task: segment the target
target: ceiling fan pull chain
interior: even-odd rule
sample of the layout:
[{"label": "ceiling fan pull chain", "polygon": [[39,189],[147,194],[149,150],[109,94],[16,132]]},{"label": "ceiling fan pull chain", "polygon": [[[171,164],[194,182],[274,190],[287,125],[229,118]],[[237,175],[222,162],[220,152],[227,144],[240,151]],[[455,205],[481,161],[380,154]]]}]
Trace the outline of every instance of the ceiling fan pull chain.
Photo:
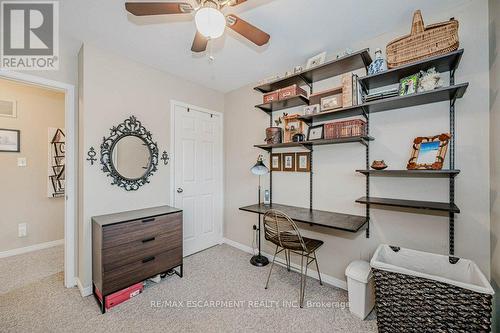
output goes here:
[{"label": "ceiling fan pull chain", "polygon": [[209,48],[208,55],[209,57],[208,58],[210,63],[213,63],[215,59],[214,55],[213,57],[213,52],[211,39],[209,39],[208,48]]}]

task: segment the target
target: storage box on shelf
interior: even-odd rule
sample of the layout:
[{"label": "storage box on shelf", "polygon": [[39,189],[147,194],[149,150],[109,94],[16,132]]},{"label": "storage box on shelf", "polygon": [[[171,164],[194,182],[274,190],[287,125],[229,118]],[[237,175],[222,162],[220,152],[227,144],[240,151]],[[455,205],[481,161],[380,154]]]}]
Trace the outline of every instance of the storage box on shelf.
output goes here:
[{"label": "storage box on shelf", "polygon": [[331,139],[353,137],[366,136],[366,121],[359,119],[348,120],[324,124],[325,139]]}]

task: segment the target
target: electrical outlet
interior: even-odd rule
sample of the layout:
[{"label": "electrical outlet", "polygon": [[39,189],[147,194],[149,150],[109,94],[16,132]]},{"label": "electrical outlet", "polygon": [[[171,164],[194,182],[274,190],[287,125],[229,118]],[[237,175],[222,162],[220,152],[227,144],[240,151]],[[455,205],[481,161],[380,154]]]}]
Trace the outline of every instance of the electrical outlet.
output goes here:
[{"label": "electrical outlet", "polygon": [[27,165],[27,159],[25,157],[21,157],[17,159],[17,166],[20,167],[26,167]]},{"label": "electrical outlet", "polygon": [[18,225],[18,237],[27,237],[27,223],[21,223],[19,224]]}]

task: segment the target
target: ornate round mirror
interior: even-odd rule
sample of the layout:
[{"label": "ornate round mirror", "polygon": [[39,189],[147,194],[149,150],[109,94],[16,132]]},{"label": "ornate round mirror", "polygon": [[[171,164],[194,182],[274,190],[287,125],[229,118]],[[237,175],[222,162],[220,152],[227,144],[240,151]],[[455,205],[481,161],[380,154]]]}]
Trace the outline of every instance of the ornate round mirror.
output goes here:
[{"label": "ornate round mirror", "polygon": [[112,149],[112,163],[116,171],[123,177],[127,179],[134,180],[140,179],[142,177],[147,173],[151,165],[151,154],[147,145],[147,143],[137,136],[129,135],[121,138],[115,143]]},{"label": "ornate round mirror", "polygon": [[104,139],[101,148],[101,162],[103,166],[103,171],[109,176],[113,178],[112,185],[117,185],[128,191],[135,190],[149,182],[149,177],[157,170],[158,158],[158,148],[156,143],[152,139],[151,133],[144,128],[140,122],[132,116],[117,126],[111,128],[111,132],[109,137]]}]

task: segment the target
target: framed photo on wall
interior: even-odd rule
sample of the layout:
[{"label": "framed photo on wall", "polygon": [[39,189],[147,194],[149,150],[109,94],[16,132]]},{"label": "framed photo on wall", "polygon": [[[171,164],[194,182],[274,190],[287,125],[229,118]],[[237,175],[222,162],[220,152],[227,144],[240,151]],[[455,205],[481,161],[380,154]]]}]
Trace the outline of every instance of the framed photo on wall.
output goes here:
[{"label": "framed photo on wall", "polygon": [[299,152],[301,153],[296,153],[296,171],[299,172],[310,172],[311,168],[310,161],[310,152]]},{"label": "framed photo on wall", "polygon": [[282,154],[280,153],[272,153],[271,156],[271,171],[282,171]]},{"label": "framed photo on wall", "polygon": [[283,153],[282,155],[282,159],[283,167],[282,171],[289,172],[293,172],[296,170],[295,167],[295,153]]},{"label": "framed photo on wall", "polygon": [[0,129],[0,152],[20,152],[20,130],[4,129]]},{"label": "framed photo on wall", "polygon": [[420,170],[418,169],[427,170],[442,170],[449,142],[451,135],[446,133],[442,134],[430,137],[418,137],[414,139],[412,147],[412,153],[407,165],[407,169],[412,170]]}]

